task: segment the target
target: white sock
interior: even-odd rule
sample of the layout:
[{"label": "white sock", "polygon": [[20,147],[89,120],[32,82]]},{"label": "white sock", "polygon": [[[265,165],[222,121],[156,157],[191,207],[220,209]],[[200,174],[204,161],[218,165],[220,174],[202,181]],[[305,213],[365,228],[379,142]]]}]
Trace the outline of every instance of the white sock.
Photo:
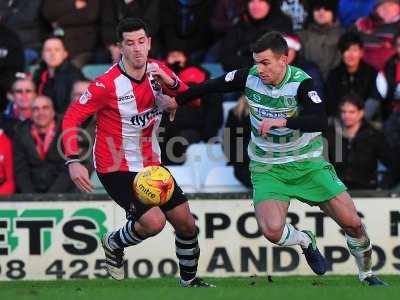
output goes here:
[{"label": "white sock", "polygon": [[285,224],[281,239],[276,243],[281,246],[286,246],[299,245],[303,248],[307,248],[311,242],[311,240],[307,234],[296,229],[290,224]]},{"label": "white sock", "polygon": [[356,262],[359,272],[359,277],[360,281],[361,281],[370,276],[373,275],[372,268],[372,246],[368,237],[360,238],[361,239],[351,237],[346,234],[345,236],[350,253],[355,257]]}]

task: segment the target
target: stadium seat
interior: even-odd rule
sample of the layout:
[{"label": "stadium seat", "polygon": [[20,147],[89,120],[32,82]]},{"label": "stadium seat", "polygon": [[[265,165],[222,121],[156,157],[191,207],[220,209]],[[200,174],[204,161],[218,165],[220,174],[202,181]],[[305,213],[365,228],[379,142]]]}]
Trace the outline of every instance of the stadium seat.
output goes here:
[{"label": "stadium seat", "polygon": [[93,172],[90,178],[91,181],[93,185],[94,189],[93,193],[99,194],[106,193],[106,192],[98,177],[96,172]]},{"label": "stadium seat", "polygon": [[232,166],[218,166],[210,170],[206,178],[204,186],[202,192],[211,193],[236,192],[246,192],[249,190],[244,186],[236,179],[234,175],[234,171]]},{"label": "stadium seat", "polygon": [[108,64],[90,64],[82,67],[82,72],[85,77],[90,80],[94,80],[94,79],[102,74],[106,71],[112,66]]},{"label": "stadium seat", "polygon": [[195,176],[192,168],[184,166],[167,166],[167,168],[174,177],[177,182],[182,189],[185,193],[193,193],[197,192],[195,178]]},{"label": "stadium seat", "polygon": [[202,66],[201,67],[208,71],[210,74],[210,78],[215,78],[220,76],[224,74],[225,73],[223,69],[221,64],[215,63],[204,63],[200,65]]},{"label": "stadium seat", "polygon": [[198,144],[193,144],[189,146],[186,152],[186,160],[184,166],[191,168],[195,174],[196,186],[197,189],[201,189],[204,185],[205,180],[208,173],[211,169],[217,166],[224,166],[227,162],[223,152],[221,144],[210,144],[200,143]]}]

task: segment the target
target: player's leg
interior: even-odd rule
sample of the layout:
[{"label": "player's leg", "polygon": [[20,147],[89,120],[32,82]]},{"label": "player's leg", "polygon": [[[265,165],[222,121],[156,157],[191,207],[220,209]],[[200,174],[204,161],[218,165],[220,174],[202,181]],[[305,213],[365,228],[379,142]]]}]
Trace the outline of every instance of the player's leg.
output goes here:
[{"label": "player's leg", "polygon": [[136,174],[132,172],[113,172],[115,173],[99,174],[99,178],[111,198],[127,212],[127,223],[122,227],[114,231],[107,233],[102,239],[102,244],[106,257],[107,268],[110,274],[114,279],[121,280],[124,278],[123,258],[124,254],[124,248],[136,245],[140,243],[148,237],[155,235],[161,231],[165,225],[166,221],[164,214],[158,207],[151,208],[138,201],[134,195],[132,187],[132,183]]},{"label": "player's leg", "polygon": [[308,263],[314,272],[319,275],[325,274],[326,268],[325,260],[319,251],[316,245],[316,241],[313,233],[309,231],[299,231],[290,224],[286,224],[286,218],[290,201],[291,187],[287,184],[293,171],[283,166],[274,165],[265,170],[262,168],[250,168],[253,187],[253,200],[255,208],[255,212],[258,224],[264,236],[270,241],[278,245],[285,246],[300,245],[302,248]]},{"label": "player's leg", "polygon": [[183,193],[179,186],[175,182],[175,190],[169,202],[165,205],[161,207],[166,215],[167,219],[174,228],[175,232],[175,237],[176,255],[179,261],[180,275],[180,283],[182,287],[213,287],[213,285],[207,283],[198,277],[196,276],[197,272],[200,249],[198,241],[198,232],[194,218],[191,213],[186,197]]},{"label": "player's leg", "polygon": [[355,206],[350,196],[347,192],[343,192],[329,201],[319,205],[322,210],[329,216],[336,221],[339,226],[344,230],[347,243],[350,252],[355,258],[359,273],[359,277],[360,281],[365,282],[370,285],[384,285],[386,284],[375,276],[372,271],[372,246],[369,238],[360,218],[357,213]]},{"label": "player's leg", "polygon": [[258,202],[255,207],[255,213],[258,224],[264,236],[271,242],[280,246],[288,246],[299,245],[302,249],[308,263],[312,269],[316,274],[321,275],[326,272],[326,265],[325,260],[317,248],[316,241],[313,233],[309,231],[299,231],[292,225],[286,222],[286,217],[288,212],[289,202],[266,200],[267,201]]}]

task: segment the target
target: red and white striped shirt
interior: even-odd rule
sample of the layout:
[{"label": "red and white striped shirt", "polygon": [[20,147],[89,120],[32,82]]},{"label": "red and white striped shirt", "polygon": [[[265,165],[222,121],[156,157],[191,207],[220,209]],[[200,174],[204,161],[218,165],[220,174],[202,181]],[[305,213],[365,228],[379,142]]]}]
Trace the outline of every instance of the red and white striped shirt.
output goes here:
[{"label": "red and white striped shirt", "polygon": [[[96,170],[101,173],[106,173],[118,171],[126,171],[137,172],[149,165],[160,165],[160,148],[156,136],[156,132],[161,120],[162,112],[157,106],[155,102],[157,91],[160,87],[146,72],[141,80],[135,80],[123,71],[120,64],[116,64],[90,84],[88,90],[78,99],[70,105],[65,115],[63,123],[63,136],[64,152],[67,157],[73,157],[79,154],[78,141],[78,129],[80,124],[90,116],[96,113],[96,136],[94,146],[94,158]],[[157,60],[149,60],[148,63],[155,63],[170,76],[177,79],[177,86],[173,89],[161,85],[162,92],[170,96],[175,96],[188,88],[173,72]]]}]

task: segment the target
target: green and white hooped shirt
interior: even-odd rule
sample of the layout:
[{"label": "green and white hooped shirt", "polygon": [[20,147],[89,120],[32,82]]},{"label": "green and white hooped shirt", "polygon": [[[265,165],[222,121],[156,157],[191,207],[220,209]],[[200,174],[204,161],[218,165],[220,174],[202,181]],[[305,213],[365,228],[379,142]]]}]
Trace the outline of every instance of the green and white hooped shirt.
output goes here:
[{"label": "green and white hooped shirt", "polygon": [[[323,148],[321,132],[301,132],[303,131],[287,128],[278,128],[270,130],[266,137],[261,137],[258,131],[263,118],[288,118],[298,116],[301,108],[299,104],[299,89],[304,81],[312,78],[300,69],[289,65],[282,83],[277,86],[267,85],[262,82],[258,75],[256,66],[252,67],[248,74],[245,87],[245,95],[249,104],[252,133],[248,149],[250,159],[258,162],[272,164],[279,164],[291,162],[308,158],[321,157]],[[312,90],[308,90],[307,95],[314,103],[319,104],[321,100],[316,92]]]}]

